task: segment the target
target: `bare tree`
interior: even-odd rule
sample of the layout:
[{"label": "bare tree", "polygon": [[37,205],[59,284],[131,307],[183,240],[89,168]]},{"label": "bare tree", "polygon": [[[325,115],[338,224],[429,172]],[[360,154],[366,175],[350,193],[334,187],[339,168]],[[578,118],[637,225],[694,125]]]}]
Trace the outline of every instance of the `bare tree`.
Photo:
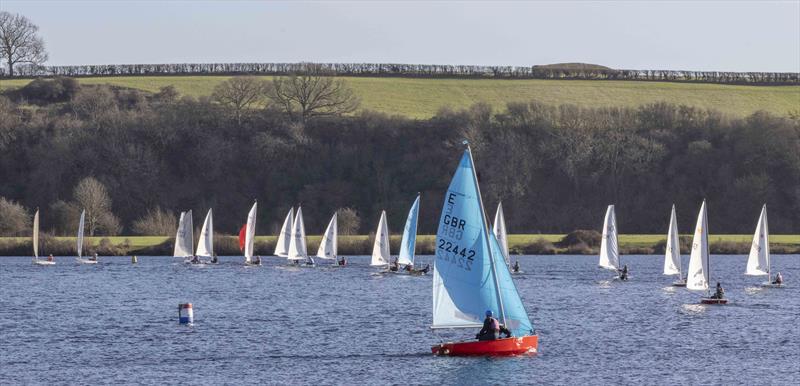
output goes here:
[{"label": "bare tree", "polygon": [[0,196],[0,235],[5,236],[17,236],[25,234],[31,229],[31,216],[28,214],[23,206],[15,202]]},{"label": "bare tree", "polygon": [[159,207],[148,210],[147,214],[133,222],[133,230],[136,234],[148,236],[165,236],[172,235],[177,226],[176,217],[172,214],[163,210]]},{"label": "bare tree", "polygon": [[344,80],[325,75],[317,71],[312,71],[297,75],[292,75],[284,77],[275,77],[271,88],[267,90],[267,97],[278,105],[293,119],[299,119],[305,122],[312,117],[338,115],[354,112],[360,105],[360,100]]},{"label": "bare tree", "polygon": [[0,59],[5,60],[9,71],[9,76],[14,76],[14,65],[22,63],[27,63],[35,65],[40,65],[47,61],[48,56],[45,50],[43,39],[37,35],[39,27],[35,25],[25,17],[21,15],[2,11],[0,14]]},{"label": "bare tree", "polygon": [[360,225],[360,218],[355,210],[348,207],[337,209],[337,221],[339,229],[337,233],[344,235],[351,235],[355,234],[359,231]]},{"label": "bare tree", "polygon": [[253,104],[264,101],[264,96],[267,86],[266,82],[256,77],[248,76],[240,76],[231,78],[217,85],[213,91],[212,98],[221,104],[226,106],[232,109],[237,125],[241,125],[243,115]]},{"label": "bare tree", "polygon": [[100,230],[107,234],[114,234],[120,231],[119,221],[111,212],[111,199],[105,186],[99,181],[92,177],[86,177],[78,183],[73,193],[74,198],[78,207],[86,210],[86,225],[91,236],[94,236],[97,231]]}]

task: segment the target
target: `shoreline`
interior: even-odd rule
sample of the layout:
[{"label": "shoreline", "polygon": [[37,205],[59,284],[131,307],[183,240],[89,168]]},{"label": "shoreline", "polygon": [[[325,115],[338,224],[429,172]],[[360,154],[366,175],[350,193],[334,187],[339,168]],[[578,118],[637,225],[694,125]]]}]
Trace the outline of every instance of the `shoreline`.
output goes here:
[{"label": "shoreline", "polygon": [[[174,237],[164,236],[97,236],[85,238],[84,250],[86,255],[97,253],[102,256],[148,255],[153,256],[172,256]],[[567,244],[562,240],[567,235],[559,234],[509,234],[508,241],[510,254],[515,255],[593,255],[599,253],[599,246],[581,241]],[[652,255],[660,255],[664,253],[665,235],[624,234],[619,236],[619,249],[621,254]],[[753,235],[709,235],[711,254],[749,254]],[[339,235],[338,249],[339,255],[368,255],[372,253],[373,235]],[[39,250],[41,255],[72,256],[75,252],[75,237],[64,237],[42,236]],[[32,247],[30,237],[0,237],[0,256],[27,256],[31,254]],[[770,252],[774,254],[800,254],[800,235],[771,235]],[[214,239],[215,252],[221,256],[236,256],[241,254],[238,247],[238,237],[231,235],[217,235]],[[264,256],[272,255],[277,238],[276,236],[257,236],[255,242],[255,253]],[[432,255],[435,251],[434,235],[417,235],[416,253],[422,255]],[[317,249],[322,236],[307,236],[309,254],[313,254]],[[690,235],[681,235],[681,254],[688,254],[690,246]],[[390,249],[396,252],[399,248],[401,234],[390,236]]]}]

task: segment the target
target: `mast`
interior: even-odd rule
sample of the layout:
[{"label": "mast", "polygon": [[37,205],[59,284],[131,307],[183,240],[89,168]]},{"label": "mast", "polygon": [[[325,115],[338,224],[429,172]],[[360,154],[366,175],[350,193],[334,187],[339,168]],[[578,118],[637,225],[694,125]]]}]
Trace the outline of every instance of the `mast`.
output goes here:
[{"label": "mast", "polygon": [[767,217],[767,213],[766,204],[763,205],[764,223],[764,233],[765,237],[764,244],[764,248],[766,248],[767,266],[768,282],[772,283],[771,272],[771,255],[769,250],[770,246],[769,239],[769,233]]},{"label": "mast", "polygon": [[709,236],[708,228],[708,224],[707,207],[704,199],[703,206],[703,211],[704,209],[703,217],[705,221],[704,231],[706,234],[706,245],[707,267],[707,271],[708,279],[709,283],[707,291],[707,295],[710,295],[710,284],[711,276],[710,272],[711,264],[711,257],[709,244],[710,244],[708,234]]},{"label": "mast", "polygon": [[480,204],[483,231],[488,243],[488,249],[494,282],[496,292],[500,309],[500,313],[502,318],[503,324],[506,325],[505,311],[502,299],[496,268],[496,264],[494,256],[492,252],[491,238],[488,229],[488,225],[476,172],[473,156],[468,141],[464,140],[463,144],[466,145],[472,167],[473,175],[478,195],[479,206]]}]

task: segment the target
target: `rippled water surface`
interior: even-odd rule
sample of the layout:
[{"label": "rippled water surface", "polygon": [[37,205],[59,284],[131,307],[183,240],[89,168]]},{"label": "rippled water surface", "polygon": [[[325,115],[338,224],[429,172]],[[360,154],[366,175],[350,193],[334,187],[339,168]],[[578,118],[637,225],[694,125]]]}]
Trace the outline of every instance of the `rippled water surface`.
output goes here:
[{"label": "rippled water surface", "polygon": [[[660,275],[663,258],[656,256],[622,256],[631,269],[631,282],[607,281],[611,274],[596,267],[596,256],[523,256],[520,260],[524,273],[514,277],[541,341],[539,356],[500,359],[432,357],[429,346],[448,338],[470,338],[477,331],[431,332],[431,278],[373,274],[366,257],[354,257],[347,268],[292,269],[273,257],[263,267],[242,267],[241,258],[223,258],[220,266],[188,266],[166,257],[142,257],[135,267],[124,257],[106,258],[97,266],[78,266],[71,257],[57,258],[57,266],[35,267],[28,258],[0,258],[0,383],[188,383],[220,384],[243,383],[295,384],[518,384],[527,383],[754,384],[765,383],[800,384],[800,256],[773,256],[773,269],[782,271],[789,285],[781,289],[762,289],[756,285],[765,279],[744,276],[745,256],[714,256],[712,280],[721,279],[731,302],[728,306],[699,306],[699,295],[669,286],[673,278]],[[193,302],[196,325],[189,327],[177,325],[177,304]],[[431,257],[419,257],[423,264]]]}]

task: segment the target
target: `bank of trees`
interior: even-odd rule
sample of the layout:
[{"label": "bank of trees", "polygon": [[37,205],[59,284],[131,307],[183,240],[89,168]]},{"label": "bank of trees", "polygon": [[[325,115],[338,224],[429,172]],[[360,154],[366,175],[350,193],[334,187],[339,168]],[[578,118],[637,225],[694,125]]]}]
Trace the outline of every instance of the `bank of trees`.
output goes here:
[{"label": "bank of trees", "polygon": [[[36,207],[42,208],[42,228],[72,235],[74,228],[50,225],[60,222],[54,202],[76,203],[75,187],[90,176],[105,187],[122,234],[144,233],[151,228],[162,234],[175,227],[168,217],[189,209],[201,214],[213,206],[217,231],[236,234],[255,198],[259,200],[258,234],[275,234],[290,206],[303,205],[308,233],[321,233],[334,210],[349,208],[349,232],[368,233],[373,229],[383,208],[389,213],[390,228],[399,231],[417,191],[422,193],[420,233],[434,233],[446,188],[460,154],[464,137],[472,143],[487,208],[502,198],[511,233],[565,233],[576,229],[598,229],[606,204],[615,203],[621,233],[662,233],[666,230],[670,205],[677,204],[680,231],[690,233],[701,199],[708,199],[711,233],[751,233],[762,203],[768,203],[772,233],[800,233],[800,118],[757,113],[743,119],[727,117],[718,112],[660,103],[631,108],[582,108],[570,105],[552,106],[535,102],[510,104],[502,112],[480,104],[461,111],[442,110],[430,120],[414,120],[366,111],[353,115],[294,119],[283,110],[256,105],[235,114],[234,107],[206,98],[181,97],[168,88],[152,95],[133,90],[79,85],[68,99],[40,100],[35,108],[21,105],[23,89],[0,97],[0,184],[1,208],[31,214]],[[29,226],[18,214],[13,222]]]}]

